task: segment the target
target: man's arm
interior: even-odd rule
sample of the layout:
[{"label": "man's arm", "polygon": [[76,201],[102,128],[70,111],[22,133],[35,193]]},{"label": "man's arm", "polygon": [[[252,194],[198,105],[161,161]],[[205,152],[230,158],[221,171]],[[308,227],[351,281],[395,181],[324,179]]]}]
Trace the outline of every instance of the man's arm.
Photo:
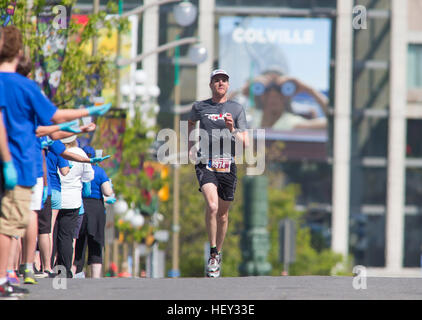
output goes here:
[{"label": "man's arm", "polygon": [[110,181],[107,181],[102,184],[101,185],[101,190],[104,196],[108,197],[112,196],[114,192],[113,191],[111,187]]},{"label": "man's arm", "polygon": [[[63,131],[57,131],[50,134],[49,135],[52,140],[60,140],[71,136],[75,134],[75,133]],[[79,133],[84,133],[91,132],[95,130],[96,126],[94,123],[90,123],[92,124],[82,126],[79,128],[81,132]]]},{"label": "man's arm", "polygon": [[91,163],[90,158],[82,156],[81,155],[70,152],[67,150],[65,150],[60,156],[67,160],[79,162],[86,163]]},{"label": "man's arm", "polygon": [[295,83],[297,87],[297,91],[296,94],[302,92],[304,92],[312,96],[321,107],[325,114],[326,115],[328,115],[328,98],[324,95],[310,86],[299,80],[294,78],[287,78],[289,79]]},{"label": "man's arm", "polygon": [[238,139],[243,142],[243,146],[244,148],[248,148],[249,146],[249,136],[247,131],[243,131],[243,132],[238,131],[234,133],[234,137],[237,139]]},{"label": "man's arm", "polygon": [[3,120],[2,110],[0,108],[0,156],[2,161],[4,162],[8,162],[12,160],[12,159],[8,145],[7,135]]},{"label": "man's arm", "polygon": [[51,117],[51,121],[56,124],[73,120],[88,116],[100,116],[106,113],[110,109],[111,105],[110,103],[99,106],[92,106],[87,108],[73,109],[57,109],[52,118]]},{"label": "man's arm", "polygon": [[70,172],[70,168],[68,166],[66,167],[59,168],[61,175],[65,176]]},{"label": "man's arm", "polygon": [[246,131],[242,131],[242,132],[235,130],[238,128],[235,128],[234,123],[234,121],[232,115],[229,113],[228,112],[224,118],[226,125],[226,126],[236,139],[238,139],[243,142],[244,149],[245,147],[246,149],[249,145],[249,139],[248,132]]},{"label": "man's arm", "polygon": [[84,163],[96,163],[101,162],[111,157],[110,156],[110,155],[103,157],[99,157],[89,158],[70,152],[67,149],[60,154],[60,156],[67,160],[79,162]]},{"label": "man's arm", "polygon": [[193,141],[189,139],[191,132],[195,129],[196,125],[196,121],[188,120],[188,150],[189,150],[193,147],[196,142],[195,140]]},{"label": "man's arm", "polygon": [[196,155],[197,157],[196,150],[195,151],[193,147],[195,145],[196,141],[196,139],[192,141],[190,138],[191,132],[195,129],[196,125],[196,121],[188,120],[188,147],[189,159],[196,160]]},{"label": "man's arm", "polygon": [[36,130],[36,135],[37,137],[41,137],[45,136],[50,135],[55,132],[60,130],[60,129],[58,125],[53,125],[49,126],[38,126]]}]

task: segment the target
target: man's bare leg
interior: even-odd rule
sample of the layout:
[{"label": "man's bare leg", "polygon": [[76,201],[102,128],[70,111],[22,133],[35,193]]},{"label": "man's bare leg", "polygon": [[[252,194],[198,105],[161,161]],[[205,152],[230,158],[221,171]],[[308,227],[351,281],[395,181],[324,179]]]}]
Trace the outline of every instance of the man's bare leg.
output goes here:
[{"label": "man's bare leg", "polygon": [[0,234],[0,280],[6,278],[7,276],[7,266],[10,252],[11,238],[10,236],[2,234]]},{"label": "man's bare leg", "polygon": [[24,238],[23,237],[24,242],[23,255],[23,263],[32,264],[34,263],[36,247],[37,236],[38,230],[38,217],[36,212],[31,210],[29,216],[29,221]]},{"label": "man's bare leg", "polygon": [[51,261],[56,261],[57,251],[58,250],[56,250],[54,259],[51,259],[51,256],[53,252],[53,245],[54,238],[53,240],[54,234],[54,228],[58,214],[59,210],[57,209],[52,209],[52,221],[50,237],[50,264],[51,266]]},{"label": "man's bare leg", "polygon": [[220,198],[218,198],[218,202],[217,223],[216,244],[219,253],[222,249],[225,237],[227,232],[228,226],[228,218],[229,208],[231,204],[231,202],[229,201],[225,201]]},{"label": "man's bare leg", "polygon": [[41,262],[43,269],[43,271],[47,271],[51,272],[51,250],[50,252],[51,245],[50,240],[51,242],[51,238],[50,234],[46,233],[44,234],[39,234],[38,237],[38,243],[40,255]]},{"label": "man's bare leg", "polygon": [[217,221],[218,205],[219,203],[218,198],[217,187],[212,183],[208,183],[203,185],[201,189],[206,202],[206,215],[205,219],[209,242],[211,247],[217,246]]},{"label": "man's bare leg", "polygon": [[98,263],[95,263],[91,264],[91,277],[94,278],[101,278],[101,276],[102,264]]}]

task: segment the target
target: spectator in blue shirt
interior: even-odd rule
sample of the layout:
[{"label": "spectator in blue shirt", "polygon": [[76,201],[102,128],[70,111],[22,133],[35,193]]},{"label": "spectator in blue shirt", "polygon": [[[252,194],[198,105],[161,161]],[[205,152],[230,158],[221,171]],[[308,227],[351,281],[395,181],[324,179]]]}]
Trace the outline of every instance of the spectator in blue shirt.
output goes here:
[{"label": "spectator in blue shirt", "polygon": [[[31,188],[35,185],[37,176],[35,159],[41,151],[36,144],[36,123],[46,126],[56,123],[60,123],[91,115],[101,115],[108,111],[111,105],[105,105],[81,109],[58,110],[43,94],[35,82],[17,73],[16,69],[23,54],[23,44],[21,32],[13,25],[2,29],[3,43],[0,53],[0,80],[7,89],[3,98],[3,119],[8,138],[8,143],[14,166],[17,172],[17,184],[14,189],[6,192],[1,205],[1,213],[7,222],[7,228],[3,223],[0,227],[2,253],[0,257],[0,284],[4,276],[3,270],[7,264],[7,258],[3,262],[3,255],[8,256],[10,249],[10,241],[2,241],[5,237],[24,236],[29,220],[29,205],[31,198]],[[25,276],[33,277],[33,261],[25,261]]]}]

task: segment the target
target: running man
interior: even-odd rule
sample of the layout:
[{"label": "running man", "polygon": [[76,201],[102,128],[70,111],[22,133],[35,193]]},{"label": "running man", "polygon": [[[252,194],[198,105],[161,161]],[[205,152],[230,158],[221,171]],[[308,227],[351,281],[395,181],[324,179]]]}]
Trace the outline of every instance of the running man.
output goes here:
[{"label": "running man", "polygon": [[191,159],[196,161],[195,169],[200,188],[199,191],[203,193],[206,204],[206,225],[210,247],[210,256],[208,260],[207,271],[207,277],[219,277],[222,263],[222,248],[228,226],[228,213],[230,205],[234,198],[237,180],[236,171],[237,171],[234,159],[236,140],[247,147],[249,139],[246,130],[246,118],[244,108],[236,102],[227,99],[227,93],[229,86],[229,76],[225,70],[217,69],[211,73],[209,85],[212,93],[212,98],[207,100],[195,102],[190,113],[188,125],[188,137],[195,128],[196,121],[200,121],[200,129],[205,130],[208,136],[208,148],[200,148],[197,154],[193,146],[195,141],[189,141],[189,155]]}]

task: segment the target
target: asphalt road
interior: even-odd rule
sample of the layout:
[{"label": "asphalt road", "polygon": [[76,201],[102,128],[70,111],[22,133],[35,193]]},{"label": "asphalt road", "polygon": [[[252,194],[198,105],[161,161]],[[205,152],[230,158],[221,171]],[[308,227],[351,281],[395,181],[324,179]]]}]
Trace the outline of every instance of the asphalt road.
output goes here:
[{"label": "asphalt road", "polygon": [[39,285],[22,285],[30,290],[30,294],[26,296],[24,300],[184,300],[188,301],[197,300],[338,300],[422,300],[422,278],[369,278],[358,280],[352,277],[316,276],[281,276],[279,277],[247,277],[210,279],[206,278],[166,278],[160,279],[138,278],[69,279],[38,279]]}]

